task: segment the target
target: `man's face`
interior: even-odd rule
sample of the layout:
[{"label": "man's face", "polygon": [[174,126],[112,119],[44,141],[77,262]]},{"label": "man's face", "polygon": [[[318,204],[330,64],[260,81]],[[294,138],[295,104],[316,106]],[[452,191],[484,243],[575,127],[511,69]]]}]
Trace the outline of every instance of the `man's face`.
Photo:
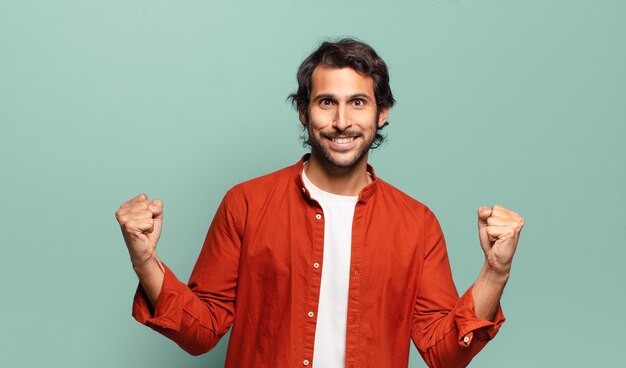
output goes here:
[{"label": "man's face", "polygon": [[367,157],[368,151],[375,137],[377,128],[382,126],[386,121],[388,113],[388,108],[381,108],[377,113],[373,78],[362,75],[350,68],[331,68],[320,65],[314,71],[311,78],[312,86],[308,111],[308,121],[304,114],[300,113],[300,121],[307,126],[312,148],[312,153],[324,163],[343,168],[353,167]]}]

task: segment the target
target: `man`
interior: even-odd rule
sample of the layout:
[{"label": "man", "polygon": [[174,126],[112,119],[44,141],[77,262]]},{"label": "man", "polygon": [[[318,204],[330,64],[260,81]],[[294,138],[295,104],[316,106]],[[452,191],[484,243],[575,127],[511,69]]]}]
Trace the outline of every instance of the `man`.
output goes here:
[{"label": "man", "polygon": [[233,187],[224,198],[214,218],[188,285],[181,283],[159,259],[155,250],[162,226],[163,204],[142,194],[122,204],[116,214],[140,284],[134,300],[133,315],[140,322],[170,338],[193,355],[209,351],[232,326],[226,361],[226,367],[407,367],[411,338],[429,367],[465,366],[496,333],[504,319],[499,304],[524,220],[515,213],[499,206],[478,209],[478,231],[485,262],[474,285],[459,299],[452,279],[444,238],[436,218],[428,208],[377,177],[367,162],[369,148],[383,140],[379,132],[387,123],[388,113],[394,102],[385,63],[369,45],[346,38],[336,43],[325,42],[301,64],[298,74],[299,90],[292,96],[312,150],[295,165]]}]

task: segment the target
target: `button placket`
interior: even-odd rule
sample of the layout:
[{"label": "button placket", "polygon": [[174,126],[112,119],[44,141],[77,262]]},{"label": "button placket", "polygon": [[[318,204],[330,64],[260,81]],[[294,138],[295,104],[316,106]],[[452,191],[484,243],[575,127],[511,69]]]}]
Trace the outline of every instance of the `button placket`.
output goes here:
[{"label": "button placket", "polygon": [[[311,203],[310,212],[307,211],[306,217],[308,218],[313,229],[314,235],[312,239],[312,246],[309,261],[309,265],[313,267],[308,270],[311,279],[308,304],[303,317],[306,322],[307,336],[305,348],[303,352],[304,356],[312,357],[316,323],[317,321],[316,316],[319,293],[323,255],[324,226],[325,226],[323,209],[313,197],[310,197]],[[304,359],[302,363],[304,367],[313,366],[312,359]],[[310,193],[307,189],[307,194]]]}]

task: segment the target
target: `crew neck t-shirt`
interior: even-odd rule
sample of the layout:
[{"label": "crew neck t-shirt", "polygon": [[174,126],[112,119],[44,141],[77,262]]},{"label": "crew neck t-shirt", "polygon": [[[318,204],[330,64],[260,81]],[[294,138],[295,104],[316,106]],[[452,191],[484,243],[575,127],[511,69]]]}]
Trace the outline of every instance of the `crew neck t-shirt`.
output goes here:
[{"label": "crew neck t-shirt", "polygon": [[[313,368],[345,368],[346,333],[351,246],[352,226],[355,206],[358,200],[358,196],[348,196],[333,194],[322,190],[314,185],[307,177],[303,169],[302,176],[304,184],[312,196],[321,206],[324,214],[324,244],[320,292],[313,355]],[[308,314],[312,318],[316,316]]]}]

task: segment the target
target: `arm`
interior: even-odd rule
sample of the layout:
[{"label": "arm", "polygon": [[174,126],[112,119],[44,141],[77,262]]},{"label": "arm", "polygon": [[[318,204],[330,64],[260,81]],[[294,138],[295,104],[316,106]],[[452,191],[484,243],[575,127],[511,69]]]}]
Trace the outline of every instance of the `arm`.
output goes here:
[{"label": "arm", "polygon": [[480,243],[485,255],[485,262],[474,285],[473,292],[476,313],[479,318],[487,320],[492,320],[497,310],[502,293],[510,274],[512,259],[516,249],[520,233],[524,223],[524,219],[516,213],[505,208],[497,205],[490,209],[484,206],[478,209],[478,226]]},{"label": "arm", "polygon": [[161,233],[163,214],[163,204],[158,198],[150,202],[145,194],[141,194],[122,204],[115,214],[120,226],[130,257],[132,265],[153,307],[156,303],[162,287],[165,271],[156,254],[156,247]]},{"label": "arm", "polygon": [[155,253],[143,264],[145,268],[133,266],[141,279],[133,303],[133,315],[138,322],[148,326],[172,340],[192,355],[199,355],[212,349],[231,326],[234,319],[235,307],[235,295],[240,245],[240,238],[236,223],[231,197],[227,194],[217,211],[210,228],[188,285],[179,281],[171,270],[159,261]]},{"label": "arm", "polygon": [[154,257],[144,263],[137,265],[133,265],[133,268],[139,279],[140,283],[148,298],[151,306],[154,309],[161,291],[164,280],[165,273],[165,269],[155,253]]},{"label": "arm", "polygon": [[432,212],[428,212],[425,221],[425,251],[420,284],[414,310],[412,336],[413,341],[424,360],[431,367],[459,367],[466,366],[479,351],[494,337],[504,320],[502,313],[497,302],[494,317],[490,320],[479,319],[476,314],[473,293],[475,285],[469,288],[463,296],[459,298],[453,281],[446,248],[445,240],[438,222]]}]

